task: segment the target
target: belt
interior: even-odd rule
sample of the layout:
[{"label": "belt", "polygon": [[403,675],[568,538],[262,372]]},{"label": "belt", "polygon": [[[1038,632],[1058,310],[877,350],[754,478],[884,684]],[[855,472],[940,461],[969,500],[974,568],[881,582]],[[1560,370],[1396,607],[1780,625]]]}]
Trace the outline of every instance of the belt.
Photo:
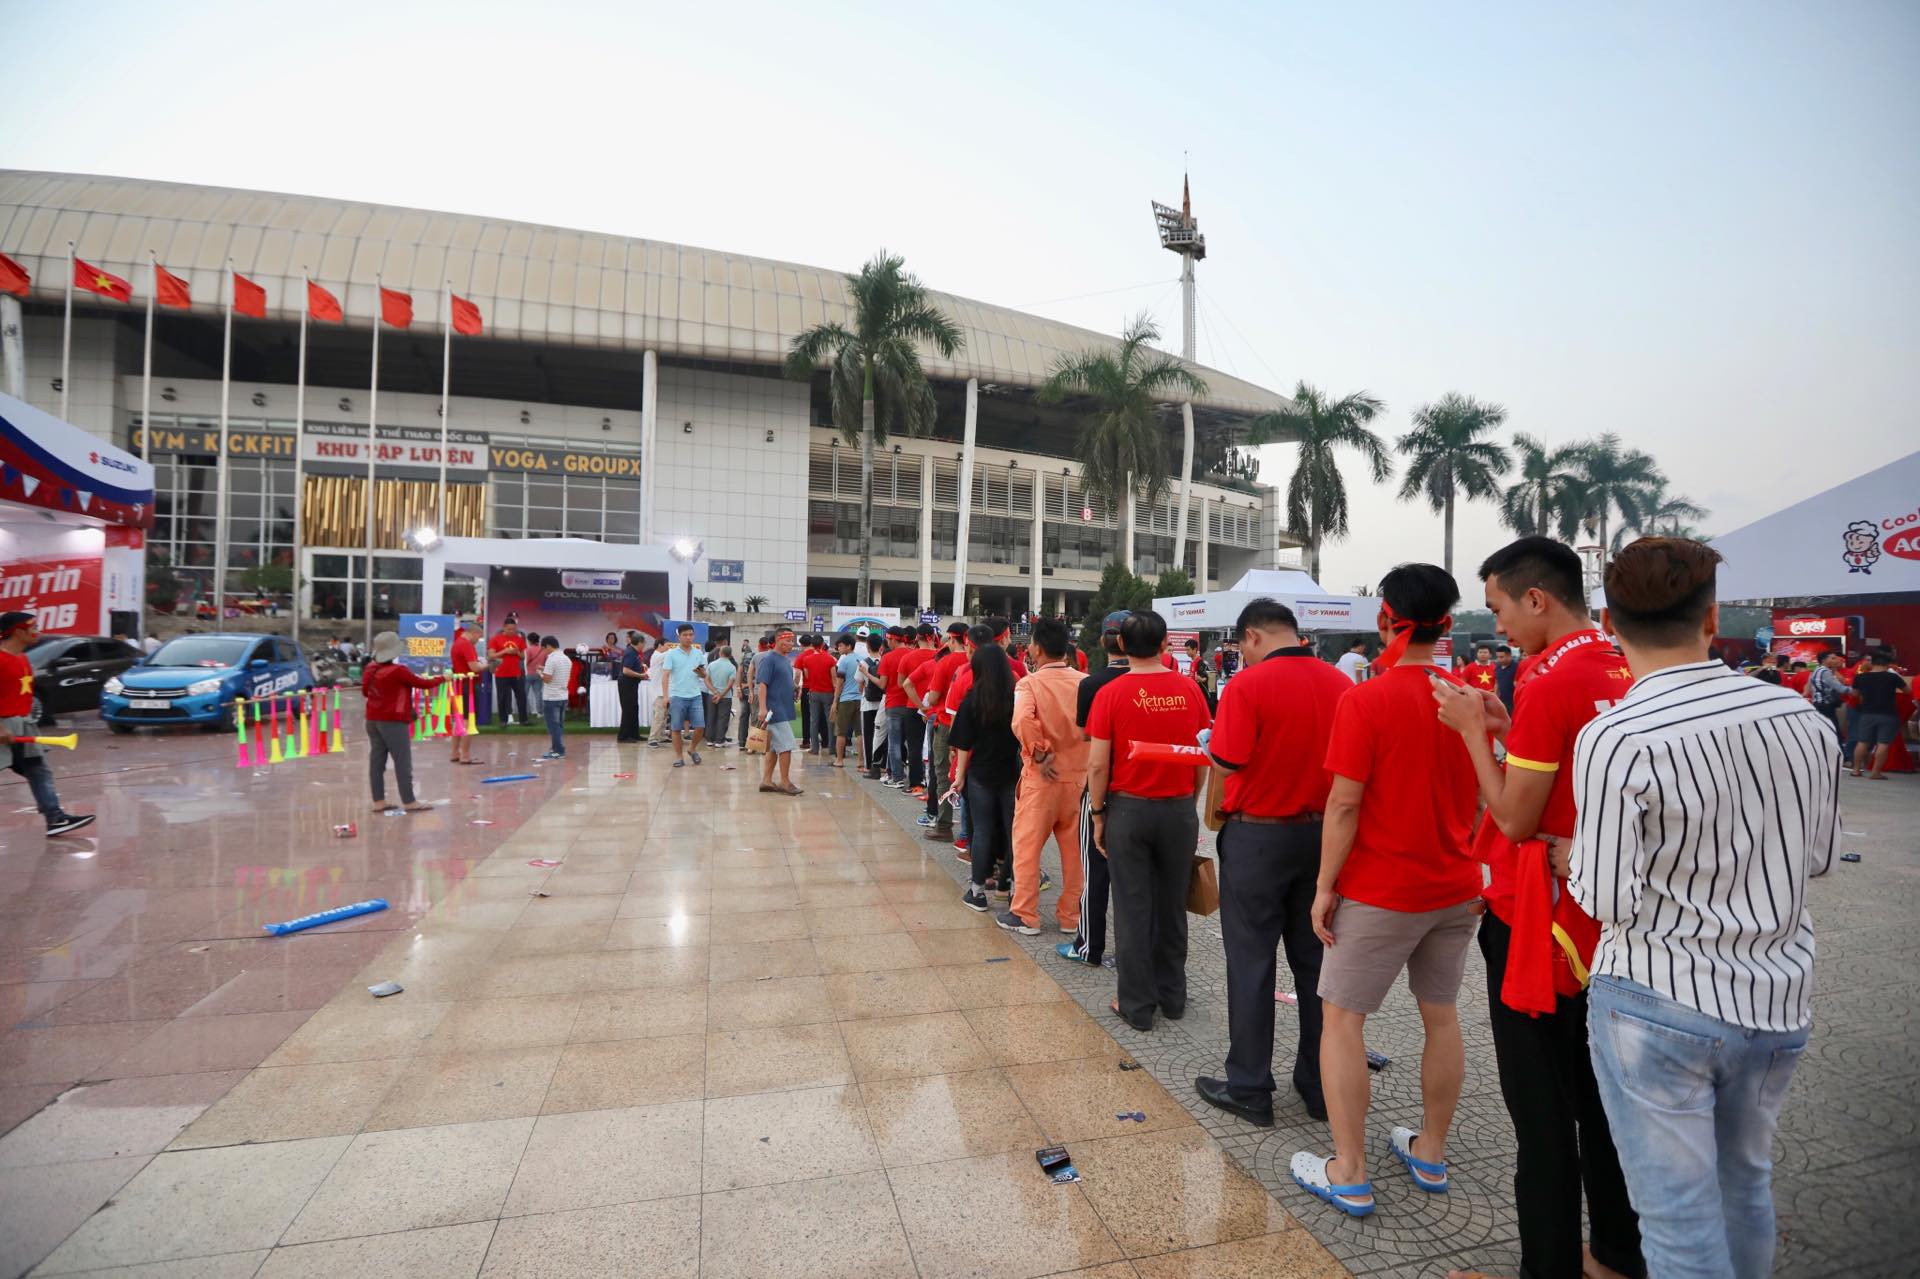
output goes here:
[{"label": "belt", "polygon": [[1316,811],[1304,811],[1284,816],[1273,817],[1241,813],[1228,813],[1225,820],[1258,825],[1288,825],[1317,823],[1323,821],[1323,813]]}]

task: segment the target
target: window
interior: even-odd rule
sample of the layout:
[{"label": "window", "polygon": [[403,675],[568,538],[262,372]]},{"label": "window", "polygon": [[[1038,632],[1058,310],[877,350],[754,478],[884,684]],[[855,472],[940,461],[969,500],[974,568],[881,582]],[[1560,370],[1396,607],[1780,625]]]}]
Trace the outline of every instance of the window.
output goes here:
[{"label": "window", "polygon": [[490,477],[489,528],[491,535],[505,537],[550,537],[563,535],[615,542],[638,542],[640,534],[640,484],[634,480],[567,475],[501,474]]},{"label": "window", "polygon": [[[810,553],[852,555],[861,554],[859,503],[814,499],[809,502],[808,529],[808,549]],[[876,504],[873,509],[872,554],[877,557],[900,558],[917,558],[919,554],[918,509]]]}]

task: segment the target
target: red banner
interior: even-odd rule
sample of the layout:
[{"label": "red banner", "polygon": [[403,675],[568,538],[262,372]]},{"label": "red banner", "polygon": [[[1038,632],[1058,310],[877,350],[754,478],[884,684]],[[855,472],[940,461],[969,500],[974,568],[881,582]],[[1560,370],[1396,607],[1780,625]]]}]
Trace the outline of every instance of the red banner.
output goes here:
[{"label": "red banner", "polygon": [[102,561],[99,557],[83,558],[27,559],[0,564],[0,611],[24,610],[37,612],[39,629],[48,634],[96,634],[100,626]]}]

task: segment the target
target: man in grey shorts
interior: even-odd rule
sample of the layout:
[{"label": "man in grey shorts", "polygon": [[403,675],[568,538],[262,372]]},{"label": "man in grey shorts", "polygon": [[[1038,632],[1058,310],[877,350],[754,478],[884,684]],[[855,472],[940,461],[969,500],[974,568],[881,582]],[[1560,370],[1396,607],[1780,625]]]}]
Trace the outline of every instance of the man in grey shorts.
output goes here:
[{"label": "man in grey shorts", "polygon": [[[756,722],[765,726],[768,732],[768,749],[759,790],[797,796],[802,790],[791,782],[790,771],[795,742],[793,723],[796,713],[796,693],[791,655],[795,637],[791,628],[783,628],[776,634],[773,648],[760,656],[755,665]],[[779,782],[774,781],[777,766]]]},{"label": "man in grey shorts", "polygon": [[1437,566],[1411,563],[1392,570],[1381,582],[1380,638],[1386,645],[1375,676],[1345,693],[1337,703],[1326,762],[1333,781],[1325,812],[1312,923],[1325,949],[1318,986],[1323,1008],[1320,1073],[1335,1151],[1329,1158],[1303,1151],[1292,1156],[1295,1183],[1348,1216],[1369,1216],[1376,1206],[1367,1167],[1365,1122],[1371,1096],[1363,1029],[1404,968],[1422,1017],[1427,1042],[1421,1064],[1422,1128],[1393,1127],[1388,1148],[1420,1189],[1433,1194],[1447,1191],[1446,1141],[1464,1077],[1464,1050],[1455,1003],[1481,905],[1482,872],[1468,850],[1478,791],[1473,762],[1460,736],[1437,718],[1431,680],[1452,680],[1432,664],[1432,646],[1448,629],[1459,592],[1451,576]]}]

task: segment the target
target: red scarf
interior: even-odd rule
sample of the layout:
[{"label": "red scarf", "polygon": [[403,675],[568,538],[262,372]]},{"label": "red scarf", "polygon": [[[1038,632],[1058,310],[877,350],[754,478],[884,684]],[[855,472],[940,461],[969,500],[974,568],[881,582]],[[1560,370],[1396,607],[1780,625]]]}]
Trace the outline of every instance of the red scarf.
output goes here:
[{"label": "red scarf", "polygon": [[1399,617],[1390,605],[1382,600],[1376,624],[1386,625],[1392,633],[1393,637],[1374,663],[1375,672],[1384,672],[1399,664],[1411,642],[1411,634],[1416,628],[1442,626],[1450,619],[1446,617],[1431,621],[1423,621]]}]

